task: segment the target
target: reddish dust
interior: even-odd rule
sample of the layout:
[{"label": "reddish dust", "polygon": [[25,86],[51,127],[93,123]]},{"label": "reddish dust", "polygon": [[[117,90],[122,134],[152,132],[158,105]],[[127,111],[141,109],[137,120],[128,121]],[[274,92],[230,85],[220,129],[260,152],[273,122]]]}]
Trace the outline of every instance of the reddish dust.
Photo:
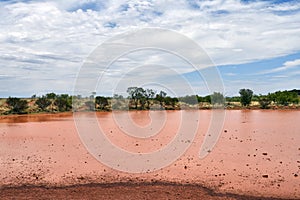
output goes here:
[{"label": "reddish dust", "polygon": [[[116,171],[102,164],[92,157],[80,140],[75,125],[72,114],[43,114],[16,116],[0,116],[0,186],[21,186],[25,185],[48,186],[64,186],[80,184],[103,183],[169,182],[183,184],[199,184],[220,193],[231,193],[258,196],[289,198],[300,198],[300,111],[290,111],[234,110],[226,111],[225,123],[219,140],[217,144],[208,156],[201,160],[198,156],[200,147],[210,123],[211,111],[207,110],[199,111],[157,111],[152,117],[148,111],[130,111],[128,115],[123,112],[97,112],[98,123],[112,143],[128,151],[139,153],[153,152],[168,144],[174,137],[182,122],[182,112],[199,112],[199,126],[196,137],[188,151],[180,159],[163,169],[154,172],[142,174],[132,174]],[[128,135],[122,125],[128,117],[138,127],[150,131],[155,130],[157,134],[147,138],[138,138]],[[152,127],[155,121],[162,127]],[[86,113],[87,116],[92,114]]]}]

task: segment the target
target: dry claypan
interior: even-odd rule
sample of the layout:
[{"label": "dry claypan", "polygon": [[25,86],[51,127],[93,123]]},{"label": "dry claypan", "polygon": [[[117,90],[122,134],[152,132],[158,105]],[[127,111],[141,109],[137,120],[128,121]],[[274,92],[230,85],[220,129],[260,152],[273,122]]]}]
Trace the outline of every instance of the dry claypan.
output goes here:
[{"label": "dry claypan", "polygon": [[[82,194],[87,193],[96,195],[97,191],[102,191],[102,195],[107,194],[107,198],[119,190],[128,198],[151,198],[155,190],[158,198],[168,197],[172,199],[178,194],[178,198],[185,198],[198,199],[206,196],[194,196],[212,193],[196,185],[200,185],[219,193],[215,198],[240,198],[235,196],[223,196],[219,194],[231,193],[242,195],[300,199],[300,138],[299,111],[244,111],[240,110],[232,111],[226,111],[226,117],[223,131],[217,144],[211,153],[201,161],[198,157],[199,149],[209,125],[211,111],[193,111],[200,112],[201,123],[195,139],[186,153],[179,159],[166,168],[153,172],[141,174],[131,174],[114,170],[100,163],[90,155],[80,140],[75,127],[72,114],[13,116],[2,116],[0,120],[0,155],[1,159],[0,168],[0,183],[3,188],[7,186],[44,186],[48,187],[67,186],[82,184],[101,183],[105,184],[116,183],[120,185],[112,185],[94,189],[95,185],[55,191],[63,193],[61,197],[76,191]],[[111,112],[97,113],[98,120],[107,136],[114,144],[133,152],[149,152],[154,151],[169,143],[174,135],[174,130],[179,127],[180,111],[171,111],[167,113],[168,118],[160,133],[147,139],[134,139],[124,134],[116,125]],[[146,111],[138,112],[129,112],[132,119],[143,127],[151,122]],[[14,197],[11,191],[2,189],[0,197]],[[22,188],[25,195],[27,190],[37,194],[41,188]],[[163,182],[182,184],[188,184],[188,187],[178,186],[167,184],[154,184],[158,182]],[[145,183],[142,185],[130,185],[133,183]],[[151,187],[147,187],[146,183],[153,183]],[[52,190],[46,190],[51,197]],[[43,190],[42,194],[48,194]],[[186,194],[184,197],[179,194]],[[132,193],[127,191],[137,191]]]}]

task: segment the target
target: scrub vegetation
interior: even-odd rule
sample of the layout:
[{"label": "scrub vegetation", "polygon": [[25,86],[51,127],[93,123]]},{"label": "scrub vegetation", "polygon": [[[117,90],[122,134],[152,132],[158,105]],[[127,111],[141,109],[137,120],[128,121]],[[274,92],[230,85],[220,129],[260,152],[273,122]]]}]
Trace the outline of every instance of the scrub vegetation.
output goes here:
[{"label": "scrub vegetation", "polygon": [[123,110],[160,110],[203,109],[221,108],[232,109],[300,109],[300,90],[278,91],[264,95],[255,95],[251,89],[239,89],[239,96],[227,97],[220,93],[216,92],[206,96],[192,95],[188,95],[180,97],[171,97],[164,91],[160,91],[158,92],[150,88],[134,87],[129,87],[127,90],[128,97],[116,94],[113,97],[97,96],[94,91],[89,97],[83,97],[79,95],[75,96],[71,96],[67,94],[60,94],[50,93],[40,96],[33,95],[31,98],[26,98],[10,97],[0,99],[0,114],[22,114],[33,113],[50,112],[48,113],[75,111],[100,111]]}]

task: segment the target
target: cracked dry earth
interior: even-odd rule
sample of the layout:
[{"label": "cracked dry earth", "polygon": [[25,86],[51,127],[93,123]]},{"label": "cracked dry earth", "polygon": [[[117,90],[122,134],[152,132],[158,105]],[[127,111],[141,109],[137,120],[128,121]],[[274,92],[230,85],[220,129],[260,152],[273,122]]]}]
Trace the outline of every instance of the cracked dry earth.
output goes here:
[{"label": "cracked dry earth", "polygon": [[[154,199],[276,199],[300,199],[300,111],[256,110],[227,110],[223,129],[219,141],[209,155],[203,159],[199,159],[198,154],[210,121],[211,111],[207,110],[200,111],[169,111],[162,115],[167,117],[159,133],[146,139],[136,138],[124,134],[114,118],[118,115],[120,119],[130,117],[132,121],[142,127],[155,128],[151,126],[152,120],[162,120],[158,110],[154,119],[150,119],[147,111],[137,111],[129,112],[129,116],[122,113],[97,112],[97,118],[107,136],[112,143],[128,151],[141,153],[157,151],[170,142],[180,125],[181,112],[199,112],[199,127],[195,138],[186,153],[175,162],[165,168],[152,172],[140,174],[131,174],[114,170],[98,162],[86,149],[80,140],[71,113],[57,114],[38,114],[18,116],[0,116],[0,199]],[[190,119],[188,123],[198,123],[198,119],[194,121]]]}]

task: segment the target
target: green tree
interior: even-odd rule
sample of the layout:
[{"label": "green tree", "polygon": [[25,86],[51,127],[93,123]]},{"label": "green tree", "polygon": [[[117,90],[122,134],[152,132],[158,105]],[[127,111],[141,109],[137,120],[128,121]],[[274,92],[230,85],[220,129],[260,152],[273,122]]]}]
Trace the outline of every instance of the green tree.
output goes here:
[{"label": "green tree", "polygon": [[260,105],[260,108],[264,109],[268,109],[270,107],[271,101],[269,97],[264,95],[265,96],[261,95],[258,97],[258,101]]},{"label": "green tree", "polygon": [[240,102],[241,100],[240,96],[235,96],[231,97],[226,97],[226,102]]},{"label": "green tree", "polygon": [[183,97],[180,97],[179,99],[180,101],[188,104],[193,105],[198,104],[198,97],[195,95],[187,95]]},{"label": "green tree", "polygon": [[6,99],[6,102],[7,104],[10,108],[10,113],[17,114],[23,114],[27,112],[25,110],[28,108],[28,104],[26,100],[23,100],[19,98],[14,97],[10,97]]},{"label": "green tree", "polygon": [[153,99],[155,95],[156,92],[154,90],[150,89],[146,89],[145,92],[145,96],[147,105],[147,109],[150,109],[150,99]]},{"label": "green tree", "polygon": [[211,96],[211,103],[214,105],[223,105],[225,102],[225,98],[223,94],[219,92],[214,92]]},{"label": "green tree", "polygon": [[204,102],[211,103],[211,95],[209,95],[202,97],[197,95],[197,98],[198,102]]},{"label": "green tree", "polygon": [[163,108],[163,104],[165,100],[165,98],[167,95],[167,93],[163,91],[160,91],[159,94],[156,95],[156,100],[159,101],[161,108]]},{"label": "green tree", "polygon": [[46,111],[47,107],[51,105],[51,100],[50,100],[45,96],[43,95],[42,97],[38,97],[38,98],[35,103],[42,111]]},{"label": "green tree", "polygon": [[279,92],[274,93],[276,94],[275,101],[280,105],[282,105],[286,106],[290,103],[289,99],[290,101],[289,95],[287,91],[282,91],[284,92],[279,91]]},{"label": "green tree", "polygon": [[296,104],[300,103],[299,102],[298,92],[294,90],[290,91],[284,90],[286,91],[277,91],[268,95],[276,104],[286,106],[290,104],[291,103]]},{"label": "green tree", "polygon": [[164,100],[165,104],[171,106],[172,106],[173,109],[175,109],[176,102],[177,104],[179,102],[178,98],[174,97],[166,96]]},{"label": "green tree", "polygon": [[48,93],[45,95],[47,99],[51,101],[50,107],[52,112],[54,111],[54,106],[55,100],[57,96],[55,93],[51,92],[52,93]]},{"label": "green tree", "polygon": [[71,96],[70,96],[67,94],[60,94],[62,95],[57,95],[55,100],[54,103],[57,107],[59,111],[63,112],[66,111],[70,111],[72,108],[72,100]]},{"label": "green tree", "polygon": [[147,101],[146,90],[145,90],[141,87],[129,87],[127,90],[128,95],[129,93],[129,97],[132,101],[135,106],[135,109],[139,108],[138,107],[139,102],[141,106],[141,109],[144,109],[145,107],[145,105]]},{"label": "green tree", "polygon": [[127,90],[128,95],[129,93],[129,97],[134,104],[135,105],[135,109],[137,109],[138,101],[136,91],[137,91],[137,87],[129,87]]},{"label": "green tree", "polygon": [[142,111],[144,108],[145,110],[146,98],[146,92],[143,88],[139,87],[136,89],[136,98],[140,104],[141,106]]},{"label": "green tree", "polygon": [[96,108],[98,108],[102,110],[105,110],[106,106],[108,106],[109,102],[108,104],[108,99],[106,97],[102,96],[96,96],[95,100],[96,106]]},{"label": "green tree", "polygon": [[239,93],[241,97],[240,103],[241,101],[242,106],[247,106],[251,104],[251,102],[253,95],[253,91],[249,89],[240,89]]},{"label": "green tree", "polygon": [[46,98],[49,99],[54,100],[55,99],[57,95],[56,94],[52,92],[53,93],[48,93],[46,94]]}]

